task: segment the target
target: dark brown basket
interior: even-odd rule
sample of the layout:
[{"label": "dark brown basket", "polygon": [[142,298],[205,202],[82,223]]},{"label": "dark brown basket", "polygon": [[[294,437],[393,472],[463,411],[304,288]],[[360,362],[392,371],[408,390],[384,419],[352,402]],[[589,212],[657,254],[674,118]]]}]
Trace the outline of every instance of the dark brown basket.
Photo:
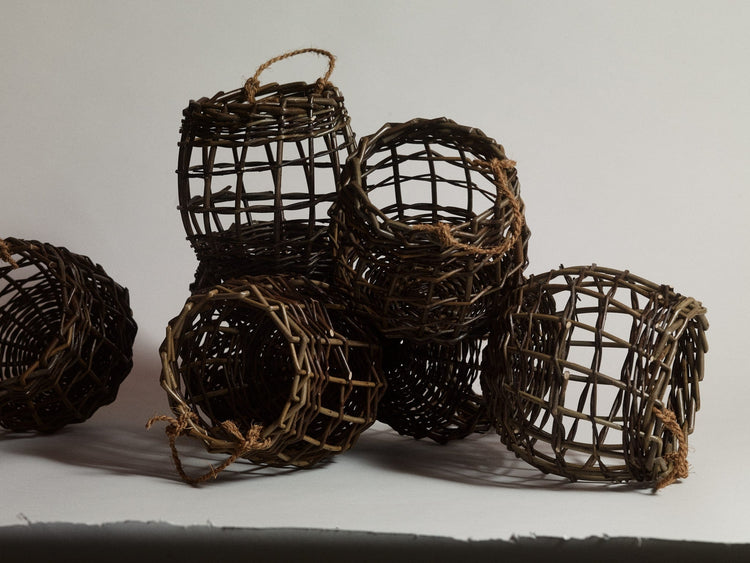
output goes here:
[{"label": "dark brown basket", "polygon": [[[207,287],[238,275],[288,273],[323,279],[330,275],[331,263],[328,235],[328,210],[340,186],[340,174],[343,163],[354,148],[355,142],[342,95],[328,80],[333,69],[334,55],[318,49],[302,49],[272,59],[260,67],[243,88],[192,101],[183,113],[178,163],[179,207],[187,236],[201,264],[196,277],[195,288]],[[263,70],[278,60],[306,52],[327,55],[330,60],[328,72],[314,84],[300,82],[259,86],[258,79]]]},{"label": "dark brown basket", "polygon": [[[358,436],[375,421],[377,404],[384,390],[380,367],[380,351],[375,339],[341,307],[324,301],[327,288],[301,278],[265,277],[244,277],[193,295],[187,301],[181,314],[169,323],[166,338],[161,348],[162,366],[161,380],[176,418],[160,417],[171,423],[167,429],[174,451],[174,438],[181,433],[201,439],[209,451],[229,454],[221,469],[239,457],[264,465],[308,467],[352,447]],[[211,477],[215,471],[196,479],[187,477],[175,453],[178,470],[186,481],[196,483]]]},{"label": "dark brown basket", "polygon": [[485,431],[489,428],[486,409],[482,396],[474,391],[473,386],[478,380],[481,368],[481,354],[485,341],[481,339],[465,339],[456,343],[427,343],[385,339],[383,351],[383,370],[388,386],[378,408],[378,419],[402,434],[419,439],[427,437],[439,443],[462,438],[474,432]]},{"label": "dark brown basket", "polygon": [[132,368],[132,347],[137,328],[130,309],[128,291],[116,283],[97,265],[88,258],[50,244],[7,237],[0,249],[5,265],[0,265],[0,426],[16,431],[54,431],[68,424],[86,421],[99,407],[114,402],[120,384]]},{"label": "dark brown basket", "polygon": [[527,263],[528,230],[525,223],[514,162],[508,160],[502,147],[478,130],[443,119],[416,119],[402,124],[387,124],[373,135],[362,139],[357,152],[347,162],[345,186],[332,210],[331,239],[337,259],[335,273],[337,285],[350,293],[353,303],[366,311],[387,337],[413,340],[456,341],[468,335],[480,336],[486,333],[488,308],[494,292],[517,283]]},{"label": "dark brown basket", "polygon": [[696,411],[699,407],[699,383],[703,376],[703,357],[708,348],[705,337],[708,326],[704,309],[697,300],[679,295],[667,286],[653,283],[626,272],[594,266],[565,268],[532,277],[527,283],[508,295],[497,326],[490,334],[482,377],[482,389],[501,439],[515,454],[543,471],[576,480],[653,482],[658,488],[686,475],[687,436],[693,431]]}]

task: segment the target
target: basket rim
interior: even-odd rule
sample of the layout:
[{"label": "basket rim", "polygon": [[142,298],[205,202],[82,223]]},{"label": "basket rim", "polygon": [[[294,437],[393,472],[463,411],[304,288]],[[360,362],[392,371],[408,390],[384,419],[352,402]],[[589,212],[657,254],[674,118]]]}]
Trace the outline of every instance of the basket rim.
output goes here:
[{"label": "basket rim", "polygon": [[[15,261],[19,268],[31,267],[41,273],[43,264],[48,271],[56,271],[55,279],[60,283],[56,288],[59,306],[58,317],[54,331],[50,332],[44,346],[40,346],[38,358],[27,367],[22,374],[11,377],[0,377],[0,388],[11,386],[19,380],[26,387],[31,381],[37,386],[49,379],[50,370],[49,365],[54,363],[55,359],[73,348],[75,332],[81,323],[87,324],[86,316],[81,312],[80,293],[85,287],[80,278],[78,268],[81,263],[99,273],[105,273],[100,265],[94,263],[87,257],[73,253],[66,249],[49,243],[33,240],[7,237],[3,238],[11,254],[23,256],[20,260]],[[42,251],[50,254],[46,261],[31,255]],[[0,270],[8,269],[4,264],[0,264]],[[57,368],[65,370],[65,364]]]},{"label": "basket rim", "polygon": [[[347,195],[355,199],[372,225],[381,231],[397,233],[402,237],[416,232],[415,225],[389,217],[381,208],[373,203],[369,196],[370,190],[364,190],[362,174],[363,164],[383,146],[399,140],[394,146],[430,138],[426,133],[438,129],[455,134],[462,142],[462,146],[479,157],[477,148],[485,149],[486,153],[483,158],[489,161],[494,158],[503,161],[510,161],[505,152],[503,146],[477,128],[460,124],[446,117],[436,118],[414,118],[405,122],[392,122],[384,124],[375,133],[361,138],[356,151],[347,160],[340,197],[342,201]],[[496,197],[493,204],[486,208],[474,213],[473,217],[468,217],[459,223],[450,225],[451,231],[462,231],[464,226],[473,220],[486,221],[489,214],[495,217],[500,199],[498,180],[494,179],[490,181],[495,185]],[[520,196],[520,183],[513,167],[514,173],[509,174],[511,190],[515,193],[522,210],[524,206]],[[478,159],[468,164],[471,170],[481,173],[488,173],[486,166]],[[329,214],[337,213],[334,205]],[[464,140],[469,140],[471,144],[463,145]],[[376,225],[375,217],[381,223]],[[524,237],[519,236],[519,241]],[[419,244],[423,244],[421,238]]]},{"label": "basket rim", "polygon": [[[707,310],[700,301],[677,292],[671,285],[659,284],[626,270],[621,270],[610,267],[603,267],[595,264],[564,267],[565,266],[538,274],[531,274],[524,284],[515,289],[515,291],[527,290],[529,287],[549,285],[551,280],[558,277],[573,276],[582,277],[596,275],[603,276],[612,281],[617,280],[621,282],[625,282],[628,288],[638,291],[641,295],[645,295],[645,290],[665,292],[669,298],[675,300],[674,306],[687,322],[697,317],[702,327],[705,331],[709,326],[706,316]],[[563,284],[569,287],[570,283]]]},{"label": "basket rim", "polygon": [[[180,148],[187,146],[190,131],[203,126],[209,126],[228,133],[243,132],[242,139],[224,140],[228,145],[251,146],[262,141],[276,140],[293,141],[335,133],[350,126],[350,120],[341,92],[332,84],[326,84],[322,90],[316,85],[303,82],[280,83],[266,84],[259,89],[254,102],[249,101],[244,87],[235,89],[228,92],[220,91],[210,97],[191,99],[182,113]],[[257,129],[257,135],[248,134]]]}]

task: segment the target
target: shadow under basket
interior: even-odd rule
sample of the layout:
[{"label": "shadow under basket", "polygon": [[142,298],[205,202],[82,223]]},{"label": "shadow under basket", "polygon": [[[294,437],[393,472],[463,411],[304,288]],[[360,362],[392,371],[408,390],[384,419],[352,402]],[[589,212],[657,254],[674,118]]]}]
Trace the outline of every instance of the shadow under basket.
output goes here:
[{"label": "shadow under basket", "polygon": [[703,358],[708,349],[705,335],[708,325],[702,305],[694,299],[676,294],[671,287],[655,284],[629,273],[595,266],[563,268],[531,277],[528,282],[507,296],[489,338],[481,380],[483,393],[499,436],[511,451],[541,470],[575,480],[653,483],[657,489],[687,475],[687,438],[694,428],[695,414],[700,405],[699,384],[703,377]]},{"label": "shadow under basket", "polygon": [[259,85],[257,79],[261,71],[276,60],[311,50],[302,50],[273,59],[261,67],[243,88],[192,101],[183,112],[177,172],[178,180],[179,208],[186,233],[200,263],[193,289],[205,288],[242,275],[297,274],[326,281],[330,275],[332,262],[328,234],[328,211],[340,187],[343,163],[356,146],[342,94],[328,80],[333,64],[332,54],[314,51],[332,58],[328,74],[313,84],[302,82]]},{"label": "shadow under basket", "polygon": [[8,251],[5,257],[16,264],[0,262],[0,426],[16,431],[55,431],[68,424],[86,421],[100,407],[114,401],[120,384],[132,369],[132,347],[137,329],[129,304],[128,291],[113,281],[100,266],[85,257],[47,243],[7,238],[2,246]]},{"label": "shadow under basket", "polygon": [[347,162],[343,190],[332,209],[331,240],[336,258],[334,283],[350,294],[353,305],[366,312],[386,337],[422,341],[455,342],[467,336],[486,335],[489,309],[498,290],[517,285],[527,262],[528,231],[526,227],[516,170],[500,145],[477,129],[463,126],[445,118],[413,120],[405,123],[387,124],[376,133],[361,140],[357,151]]},{"label": "shadow under basket", "polygon": [[[228,454],[233,462],[238,456],[263,465],[308,467],[352,447],[360,433],[375,422],[377,405],[385,387],[380,372],[380,350],[375,339],[343,307],[324,301],[327,287],[301,278],[269,277],[243,277],[193,295],[188,299],[181,314],[169,323],[161,352],[163,366],[161,381],[168,395],[170,405],[185,434],[201,439],[209,451]],[[178,470],[186,481],[195,483],[206,479],[189,479],[178,464]]]},{"label": "shadow under basket", "polygon": [[472,388],[479,378],[481,367],[481,354],[485,341],[481,338],[472,338],[453,343],[429,343],[390,339],[383,339],[383,371],[388,386],[378,408],[378,420],[387,424],[401,434],[419,439],[428,438],[440,443],[463,438],[474,432],[486,431],[489,427],[484,399]]}]

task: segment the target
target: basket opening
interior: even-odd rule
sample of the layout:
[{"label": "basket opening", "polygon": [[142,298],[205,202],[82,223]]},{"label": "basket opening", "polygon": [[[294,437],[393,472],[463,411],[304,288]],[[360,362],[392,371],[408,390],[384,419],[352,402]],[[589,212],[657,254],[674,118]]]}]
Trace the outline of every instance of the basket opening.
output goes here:
[{"label": "basket opening", "polygon": [[708,351],[705,336],[705,330],[707,322],[703,314],[688,320],[684,330],[679,337],[676,343],[676,353],[671,365],[671,371],[670,384],[666,401],[668,408],[675,412],[678,420],[687,422],[688,428],[688,433],[692,432],[695,422],[695,416],[699,406],[699,391],[698,387],[703,375],[704,354]]},{"label": "basket opening", "polygon": [[184,400],[216,425],[231,419],[244,432],[254,424],[269,425],[277,419],[292,396],[294,382],[297,371],[294,365],[288,340],[264,312],[250,307],[236,307],[237,301],[218,302],[214,309],[194,318],[191,329],[181,340],[178,352],[178,366],[184,387]]},{"label": "basket opening", "polygon": [[477,217],[491,215],[496,203],[497,189],[487,172],[479,171],[470,164],[474,157],[455,147],[426,143],[405,143],[397,147],[385,147],[369,158],[363,172],[364,188],[372,204],[381,210],[389,219],[409,224],[434,224],[440,222],[456,225],[467,224],[467,230],[475,232],[478,227],[470,222]]},{"label": "basket opening", "polygon": [[481,339],[471,339],[455,344],[415,343],[410,340],[394,340],[384,350],[384,371],[389,385],[380,406],[380,419],[401,433],[418,438],[429,436],[437,441],[445,441],[466,436],[474,430],[479,414],[478,399],[481,393],[478,380],[483,343]]},{"label": "basket opening", "polygon": [[9,267],[0,267],[0,380],[8,380],[23,375],[38,362],[43,362],[45,353],[59,334],[64,315],[63,290],[60,280],[42,263],[32,263],[21,257],[17,257],[19,268],[15,270]]}]

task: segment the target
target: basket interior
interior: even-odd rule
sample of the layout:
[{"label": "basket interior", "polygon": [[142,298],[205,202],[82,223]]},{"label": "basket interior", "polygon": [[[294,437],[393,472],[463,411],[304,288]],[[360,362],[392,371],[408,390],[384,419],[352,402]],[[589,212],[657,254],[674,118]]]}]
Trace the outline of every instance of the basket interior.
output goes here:
[{"label": "basket interior", "polygon": [[209,419],[213,426],[230,419],[244,432],[255,424],[268,425],[278,418],[287,401],[291,400],[296,372],[288,341],[272,320],[259,309],[237,306],[235,301],[219,301],[210,309],[201,312],[192,319],[190,328],[186,327],[177,349],[177,369],[180,375],[184,400],[197,412]]},{"label": "basket interior", "polygon": [[369,156],[362,170],[363,186],[373,206],[377,207],[388,219],[409,225],[445,223],[452,225],[463,225],[468,231],[476,231],[478,223],[493,217],[497,209],[497,190],[490,170],[479,170],[472,162],[479,158],[457,143],[427,139],[402,141],[398,144],[380,146]]},{"label": "basket interior", "polygon": [[472,431],[479,418],[481,398],[478,394],[478,378],[481,366],[482,339],[467,339],[455,344],[423,343],[400,339],[388,339],[384,352],[384,368],[388,387],[379,408],[379,418],[401,433],[420,438],[429,436],[441,443],[455,437],[463,437]]},{"label": "basket interior", "polygon": [[18,269],[5,266],[0,268],[0,380],[8,380],[19,377],[43,359],[50,345],[59,334],[65,315],[65,308],[63,302],[63,289],[60,281],[44,263],[32,262],[22,256],[17,255]]}]

